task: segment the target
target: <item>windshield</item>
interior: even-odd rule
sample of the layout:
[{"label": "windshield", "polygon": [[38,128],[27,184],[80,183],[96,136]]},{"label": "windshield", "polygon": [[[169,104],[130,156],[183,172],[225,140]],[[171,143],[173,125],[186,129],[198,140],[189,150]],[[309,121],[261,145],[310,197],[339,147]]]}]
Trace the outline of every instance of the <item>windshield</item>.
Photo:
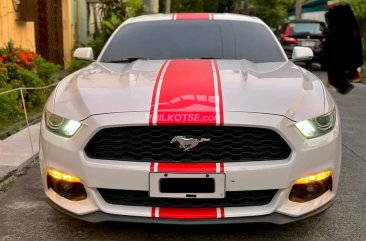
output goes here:
[{"label": "windshield", "polygon": [[106,48],[100,60],[102,62],[121,62],[130,59],[196,59],[204,58],[225,59],[245,59],[256,63],[263,62],[279,62],[286,61],[285,57],[276,40],[268,29],[261,24],[257,23],[238,21],[216,20],[214,21],[156,21],[132,23],[120,28]]},{"label": "windshield", "polygon": [[324,27],[322,24],[318,23],[292,23],[291,25],[290,23],[291,31],[291,35],[308,34],[316,35],[320,35],[324,34]]}]

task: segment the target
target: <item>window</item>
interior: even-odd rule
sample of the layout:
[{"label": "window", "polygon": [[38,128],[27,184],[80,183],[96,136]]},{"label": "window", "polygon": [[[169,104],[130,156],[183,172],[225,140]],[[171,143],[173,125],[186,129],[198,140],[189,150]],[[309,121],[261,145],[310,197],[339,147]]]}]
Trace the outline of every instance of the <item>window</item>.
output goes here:
[{"label": "window", "polygon": [[204,58],[227,59],[245,59],[254,62],[281,62],[286,60],[276,40],[268,29],[261,24],[257,23],[238,21],[217,20],[213,21],[156,21],[132,23],[120,28],[107,47],[106,50],[101,58],[101,62],[116,62],[128,59],[140,58],[145,59],[195,59]]}]

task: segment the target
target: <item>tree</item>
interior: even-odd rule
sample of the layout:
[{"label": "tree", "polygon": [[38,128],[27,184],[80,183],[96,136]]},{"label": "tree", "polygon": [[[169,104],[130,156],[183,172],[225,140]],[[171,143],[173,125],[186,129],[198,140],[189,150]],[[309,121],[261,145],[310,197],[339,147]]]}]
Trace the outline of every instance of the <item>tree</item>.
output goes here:
[{"label": "tree", "polygon": [[142,14],[143,12],[142,0],[100,0],[101,6],[98,10],[102,17],[102,28],[97,32],[100,34],[95,35],[93,40],[88,45],[93,48],[95,56],[98,56],[102,49],[105,43],[111,35],[120,24],[126,20],[131,17],[137,16]]},{"label": "tree", "polygon": [[[238,0],[171,0],[171,11],[172,13],[177,12],[233,12],[237,3],[240,1]],[[165,0],[160,0],[159,2],[160,8],[160,12],[165,12]]]},{"label": "tree", "polygon": [[[280,24],[286,19],[288,11],[294,4],[295,0],[251,0],[251,2],[253,6],[254,14],[260,18],[270,26],[270,27],[275,28],[279,27]],[[359,1],[363,1],[365,0],[361,0]]]},{"label": "tree", "polygon": [[127,11],[128,17],[132,17],[140,15],[143,13],[143,7],[142,0],[127,0]]},{"label": "tree", "polygon": [[99,9],[100,12],[103,17],[103,19],[110,19],[114,13],[119,19],[124,20],[131,17],[142,14],[143,11],[142,0],[101,0],[98,2],[102,3],[101,7]]},{"label": "tree", "polygon": [[172,3],[172,12],[203,12],[204,2],[203,0],[193,0],[195,1],[187,0],[173,0]]}]

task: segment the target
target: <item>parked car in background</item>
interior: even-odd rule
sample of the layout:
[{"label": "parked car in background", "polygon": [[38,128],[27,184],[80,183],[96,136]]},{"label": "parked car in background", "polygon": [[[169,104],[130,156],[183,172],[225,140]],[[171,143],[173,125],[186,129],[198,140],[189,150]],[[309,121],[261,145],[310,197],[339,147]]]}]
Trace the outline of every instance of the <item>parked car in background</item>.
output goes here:
[{"label": "parked car in background", "polygon": [[283,24],[279,30],[278,35],[280,41],[286,53],[287,57],[291,58],[294,46],[308,47],[312,49],[314,54],[313,60],[307,62],[308,66],[313,62],[321,63],[322,67],[324,66],[325,53],[324,52],[324,45],[326,37],[325,31],[326,27],[324,22],[319,21],[315,20],[293,20],[284,24]]}]

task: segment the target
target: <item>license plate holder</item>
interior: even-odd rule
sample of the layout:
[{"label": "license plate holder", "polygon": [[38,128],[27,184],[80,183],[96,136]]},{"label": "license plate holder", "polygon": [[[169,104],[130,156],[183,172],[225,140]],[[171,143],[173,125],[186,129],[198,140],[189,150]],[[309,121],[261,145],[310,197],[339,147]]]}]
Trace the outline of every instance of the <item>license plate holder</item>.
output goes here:
[{"label": "license plate holder", "polygon": [[301,44],[301,46],[306,47],[311,47],[309,48],[315,47],[315,42],[313,41],[302,41]]},{"label": "license plate holder", "polygon": [[189,173],[150,173],[150,184],[149,193],[150,197],[161,198],[225,198],[225,173],[201,173],[197,174]]}]

